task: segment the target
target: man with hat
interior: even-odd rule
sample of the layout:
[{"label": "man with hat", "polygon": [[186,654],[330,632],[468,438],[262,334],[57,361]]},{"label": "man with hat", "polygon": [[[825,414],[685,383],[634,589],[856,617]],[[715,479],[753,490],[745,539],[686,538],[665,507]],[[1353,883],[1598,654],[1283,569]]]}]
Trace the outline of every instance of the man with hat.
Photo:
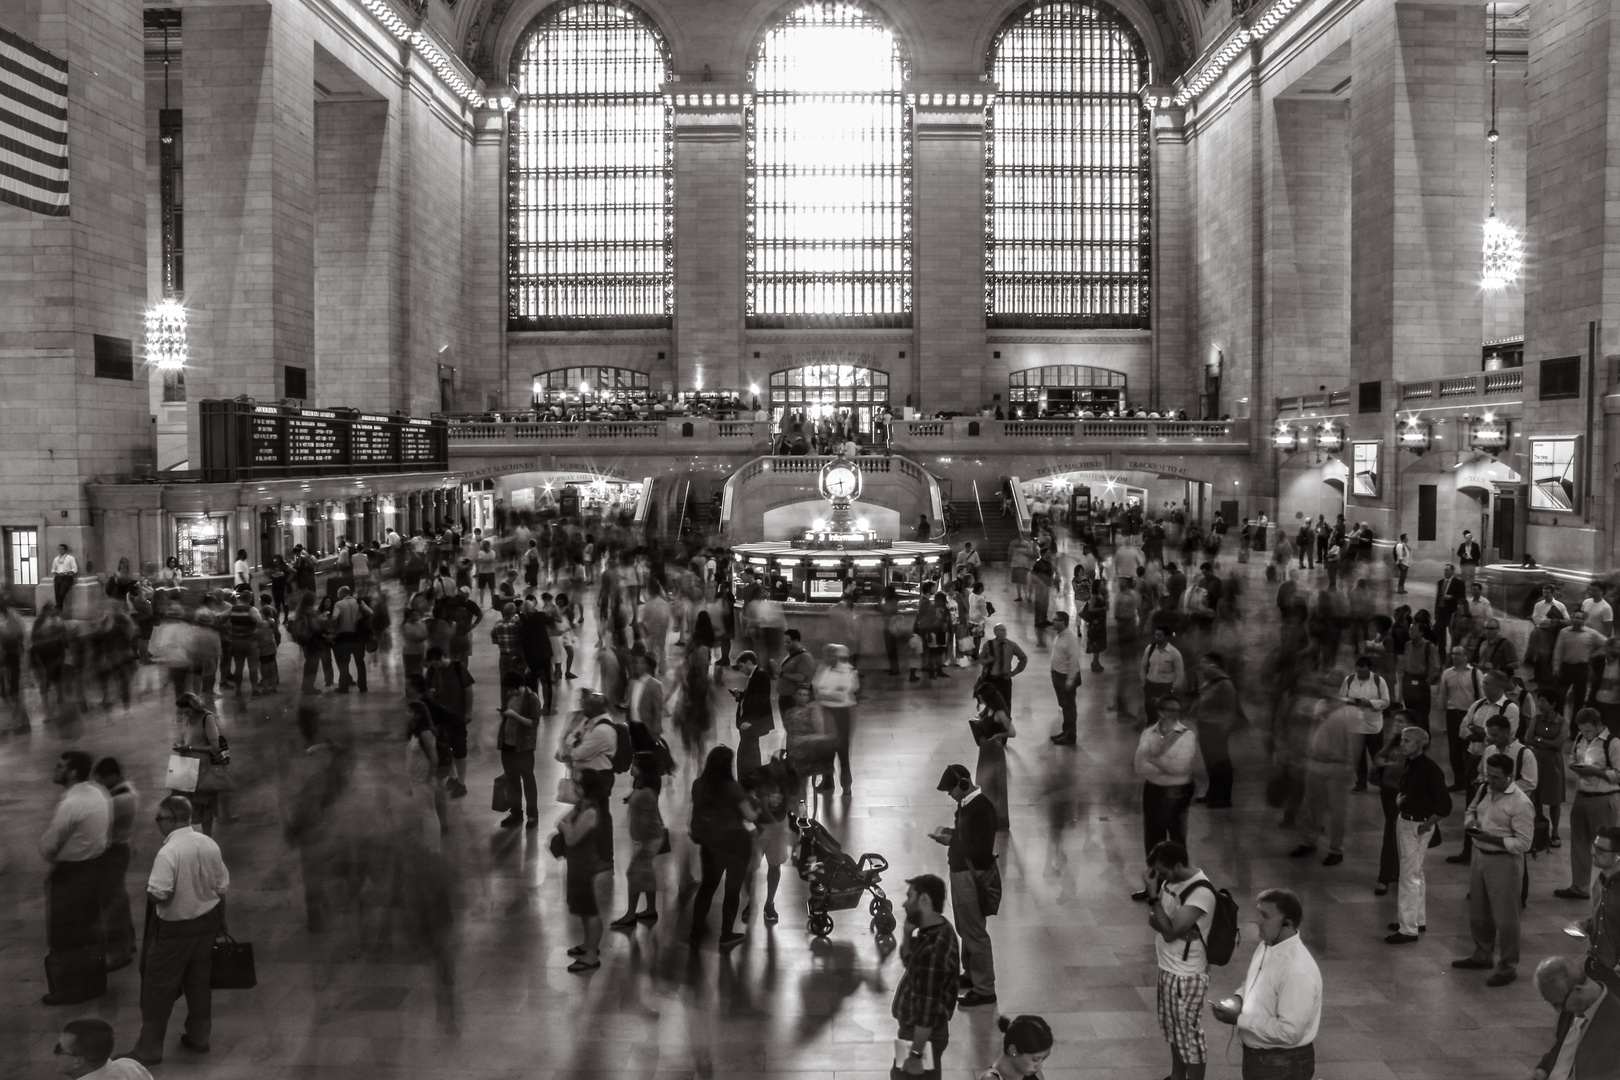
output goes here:
[{"label": "man with hat", "polygon": [[998,822],[995,807],[974,782],[971,773],[965,765],[953,764],[945,769],[936,788],[957,802],[954,827],[936,829],[931,838],[947,847],[951,898],[955,927],[960,938],[962,961],[972,987],[959,1001],[966,1008],[996,1002],[993,950],[987,927],[981,881],[995,869],[995,840]]}]

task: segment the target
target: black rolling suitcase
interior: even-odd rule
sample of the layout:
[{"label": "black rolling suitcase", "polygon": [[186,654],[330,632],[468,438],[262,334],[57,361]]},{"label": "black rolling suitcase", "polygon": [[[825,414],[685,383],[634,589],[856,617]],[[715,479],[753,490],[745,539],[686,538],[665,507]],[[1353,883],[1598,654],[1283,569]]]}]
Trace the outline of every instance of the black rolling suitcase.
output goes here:
[{"label": "black rolling suitcase", "polygon": [[106,961],[100,950],[90,947],[49,953],[45,961],[49,994],[64,1004],[88,1001],[105,994],[107,987]]}]

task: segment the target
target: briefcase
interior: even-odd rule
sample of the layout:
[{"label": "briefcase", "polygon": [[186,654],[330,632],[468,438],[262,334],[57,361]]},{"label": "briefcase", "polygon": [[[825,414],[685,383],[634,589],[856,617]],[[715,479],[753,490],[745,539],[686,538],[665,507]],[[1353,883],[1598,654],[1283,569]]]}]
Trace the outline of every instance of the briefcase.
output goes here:
[{"label": "briefcase", "polygon": [[256,975],[252,943],[236,941],[228,935],[223,935],[214,941],[212,948],[210,983],[212,989],[220,990],[251,989],[256,986]]},{"label": "briefcase", "polygon": [[107,989],[107,975],[105,958],[100,949],[87,947],[48,953],[45,963],[49,993],[64,1003],[73,1003],[91,1000],[104,994]]}]

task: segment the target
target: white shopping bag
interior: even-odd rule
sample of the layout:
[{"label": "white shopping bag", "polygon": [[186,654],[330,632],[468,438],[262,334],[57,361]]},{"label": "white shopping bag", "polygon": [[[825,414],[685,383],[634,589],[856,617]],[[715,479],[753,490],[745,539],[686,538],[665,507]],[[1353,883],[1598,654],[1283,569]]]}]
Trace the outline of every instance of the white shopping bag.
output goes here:
[{"label": "white shopping bag", "polygon": [[175,753],[171,753],[169,757],[164,787],[172,791],[195,792],[199,776],[200,760],[192,756]]}]

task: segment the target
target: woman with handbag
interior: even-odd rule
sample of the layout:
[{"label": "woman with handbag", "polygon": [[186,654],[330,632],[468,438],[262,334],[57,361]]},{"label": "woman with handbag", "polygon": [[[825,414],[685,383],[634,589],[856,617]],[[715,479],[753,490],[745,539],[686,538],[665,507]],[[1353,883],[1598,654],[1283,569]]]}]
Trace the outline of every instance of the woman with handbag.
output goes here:
[{"label": "woman with handbag", "polygon": [[[643,751],[633,755],[631,766],[632,790],[628,800],[628,824],[632,853],[626,872],[628,899],[625,915],[610,924],[613,929],[632,930],[639,921],[653,925],[659,919],[656,907],[657,878],[654,863],[655,857],[670,850],[668,831],[664,824],[658,804],[662,778],[657,757],[654,753]],[[647,899],[646,907],[637,912],[638,897],[645,892]]]},{"label": "woman with handbag", "polygon": [[559,835],[566,865],[566,900],[569,913],[581,917],[585,940],[567,951],[573,959],[566,970],[573,974],[600,967],[599,945],[603,930],[598,896],[604,884],[610,896],[613,855],[613,826],[608,804],[612,774],[585,770],[578,778],[580,799],[559,823]]},{"label": "woman with handbag", "polygon": [[979,748],[975,771],[975,783],[996,809],[998,830],[1007,830],[1010,825],[1008,802],[1008,775],[1006,759],[1006,742],[1016,734],[1008,708],[998,689],[982,681],[975,689],[974,695],[979,708],[978,718],[969,727]]},{"label": "woman with handbag", "polygon": [[804,782],[830,769],[838,742],[836,731],[820,704],[813,700],[812,685],[806,684],[796,688],[791,706],[783,715],[787,759],[800,781],[800,789],[794,793],[795,806],[805,802]]},{"label": "woman with handbag", "polygon": [[775,925],[779,918],[774,902],[780,882],[782,867],[789,859],[794,841],[787,819],[796,806],[796,794],[803,786],[791,764],[779,753],[762,767],[745,778],[743,785],[748,792],[756,814],[752,846],[746,878],[749,900],[742,913],[742,920],[745,925],[751,921],[755,891],[755,876],[761,859],[766,863],[766,894],[763,910],[765,924]]},{"label": "woman with handbag", "polygon": [[[1107,620],[1108,604],[1106,587],[1093,579],[1086,583],[1085,590],[1088,594],[1080,614],[1086,630],[1085,650],[1091,657],[1090,668],[1094,673],[1105,670],[1099,658],[1108,649]],[[1083,591],[1077,582],[1076,596]]]},{"label": "woman with handbag", "polygon": [[229,758],[228,743],[216,717],[196,693],[185,693],[177,699],[177,716],[171,756],[171,770],[176,766],[175,758],[195,758],[198,763],[194,790],[171,788],[171,794],[183,795],[191,801],[194,812],[193,823],[206,835],[211,835],[219,794],[232,790],[234,785],[228,772]]}]

